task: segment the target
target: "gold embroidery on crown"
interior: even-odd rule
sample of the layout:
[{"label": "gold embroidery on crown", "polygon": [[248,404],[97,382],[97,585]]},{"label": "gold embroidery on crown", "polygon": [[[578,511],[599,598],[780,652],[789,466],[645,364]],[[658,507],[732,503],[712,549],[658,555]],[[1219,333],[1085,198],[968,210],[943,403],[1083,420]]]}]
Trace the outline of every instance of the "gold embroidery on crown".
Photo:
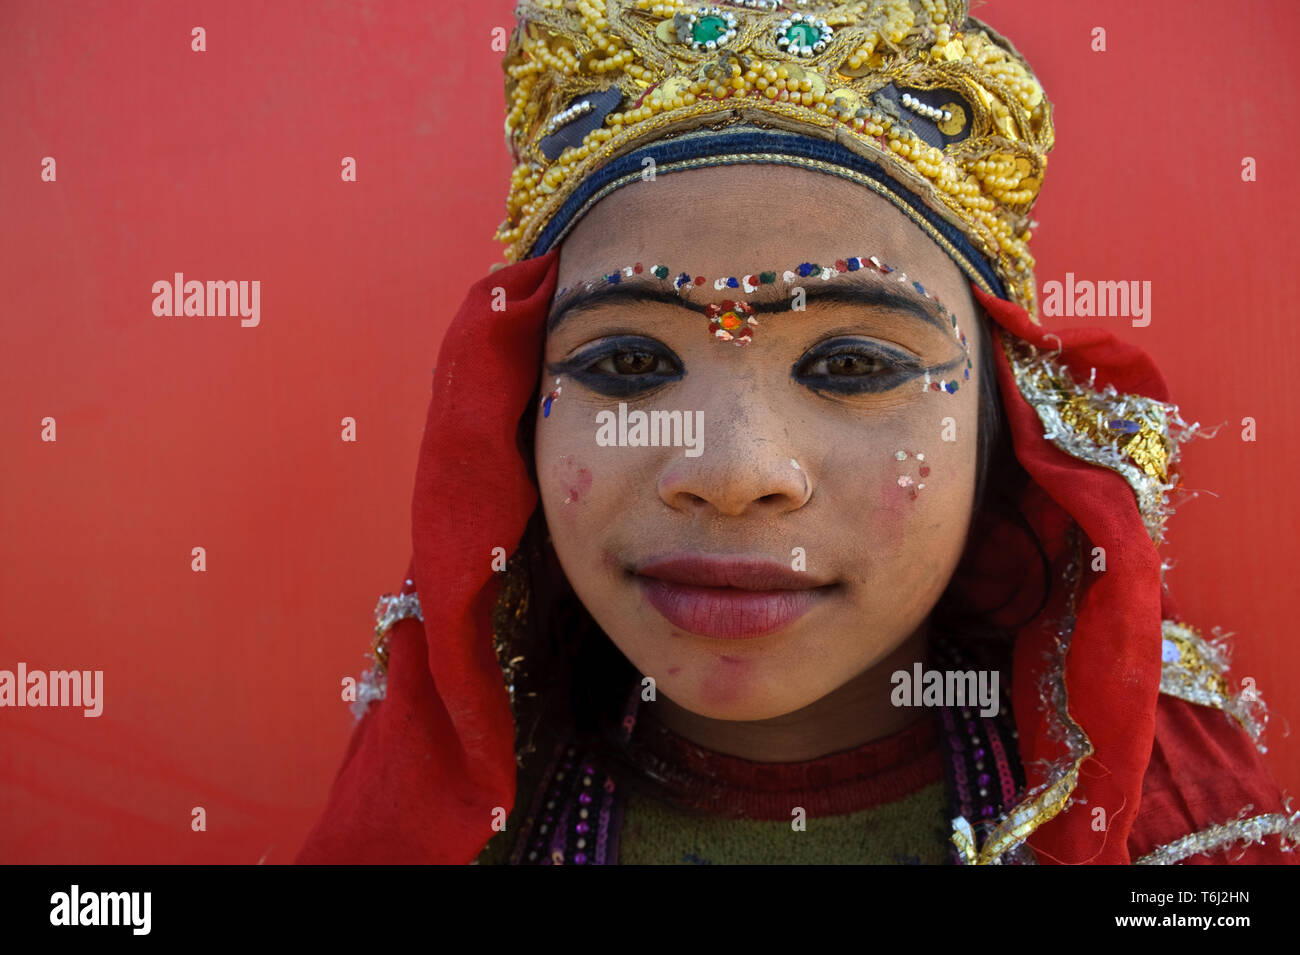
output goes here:
[{"label": "gold embroidery on crown", "polygon": [[[507,98],[506,139],[516,162],[507,199],[507,218],[496,232],[510,262],[528,256],[540,233],[586,177],[611,159],[669,135],[702,127],[744,121],[835,141],[884,167],[958,229],[991,261],[1012,297],[1037,320],[1029,212],[1042,184],[1046,156],[1054,141],[1050,102],[1025,62],[1006,40],[967,13],[967,0],[874,0],[851,3],[785,1],[776,11],[741,2],[711,4],[665,0],[521,0],[516,10],[519,22],[504,59]],[[949,111],[940,128],[947,136],[966,135],[937,149],[908,128],[918,113],[876,94],[889,87],[897,91],[949,90],[961,96],[931,107]],[[592,113],[574,107],[580,96],[614,87],[623,101],[580,141],[549,160],[539,142],[569,122]],[[688,15],[715,5],[736,21],[736,34],[714,50],[696,50],[681,37]],[[789,52],[779,44],[779,28],[795,11],[822,21],[833,31],[813,56]]]}]

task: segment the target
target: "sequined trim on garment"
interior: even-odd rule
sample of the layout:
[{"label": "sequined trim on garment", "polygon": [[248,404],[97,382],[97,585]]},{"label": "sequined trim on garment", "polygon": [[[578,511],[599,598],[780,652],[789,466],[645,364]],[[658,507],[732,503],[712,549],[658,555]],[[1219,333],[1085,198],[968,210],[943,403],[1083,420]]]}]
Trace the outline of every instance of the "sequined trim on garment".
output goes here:
[{"label": "sequined trim on garment", "polygon": [[1056,358],[1004,332],[1000,334],[1020,393],[1037,413],[1044,427],[1044,437],[1070,456],[1119,473],[1132,488],[1146,528],[1154,543],[1162,543],[1166,519],[1173,512],[1167,494],[1178,485],[1173,466],[1178,457],[1180,444],[1200,433],[1199,424],[1186,425],[1176,406],[1139,395],[1118,393],[1111,384],[1099,390],[1095,386],[1095,368],[1087,384],[1077,382]]},{"label": "sequined trim on garment", "polygon": [[372,646],[366,657],[373,661],[373,665],[362,673],[357,685],[357,698],[350,708],[357,721],[363,717],[372,701],[384,699],[386,692],[386,673],[388,661],[388,633],[399,620],[413,617],[423,621],[422,611],[417,593],[412,592],[397,595],[387,594],[380,597],[374,612],[376,624]]},{"label": "sequined trim on garment", "polygon": [[[618,848],[627,803],[616,790],[614,778],[587,747],[571,738],[558,743],[535,791],[513,846],[509,862],[516,865],[619,864]],[[1013,803],[1024,786],[1015,745],[1016,731],[1010,708],[1004,704],[997,715],[987,718],[969,707],[942,707],[942,725],[948,729],[944,751],[949,767],[949,794],[956,797],[949,807],[969,834],[974,858],[968,859],[954,853],[953,862],[977,861],[979,838],[999,821],[998,810]],[[636,682],[630,689],[617,739],[625,751],[637,726],[642,687]],[[666,767],[662,762],[645,760],[652,750],[638,747],[634,758],[646,777],[672,787],[681,782],[655,771]],[[999,863],[1037,864],[1032,852],[1023,846],[1009,848],[995,861]],[[938,662],[961,666],[972,663],[955,648]]]},{"label": "sequined trim on garment", "polygon": [[[1020,802],[1026,787],[1018,752],[1018,734],[1010,706],[1003,700],[996,715],[988,717],[971,707],[943,707],[939,713],[946,741],[945,754],[953,832],[950,838],[954,848],[951,860],[958,864],[978,864],[988,839],[999,832],[1009,810]],[[988,669],[997,665],[990,658],[980,659],[940,637],[934,643],[934,665],[940,670]],[[1037,860],[1025,846],[1007,846],[996,862],[1003,864],[1036,864]]]},{"label": "sequined trim on garment", "polygon": [[[589,752],[579,751],[570,739],[556,744],[553,756],[542,777],[511,853],[510,865],[604,865],[617,863],[619,839],[623,816],[623,800],[612,775],[604,771]],[[630,694],[623,741],[634,723],[635,703],[630,701],[639,698],[639,684]]]},{"label": "sequined trim on garment", "polygon": [[[1158,848],[1135,861],[1136,865],[1170,865],[1197,854],[1228,850],[1236,843],[1242,843],[1243,852],[1251,844],[1263,845],[1265,836],[1279,835],[1282,851],[1293,851],[1300,842],[1300,811],[1289,814],[1275,813],[1237,819],[1190,834]],[[1252,807],[1243,809],[1243,814]]]},{"label": "sequined trim on garment", "polygon": [[1227,647],[1222,638],[1215,641],[1206,640],[1195,627],[1165,619],[1163,624],[1161,692],[1195,704],[1216,708],[1234,717],[1245,729],[1260,752],[1268,752],[1260,740],[1268,719],[1267,709],[1251,680],[1240,694],[1234,694],[1226,676],[1229,660]]}]

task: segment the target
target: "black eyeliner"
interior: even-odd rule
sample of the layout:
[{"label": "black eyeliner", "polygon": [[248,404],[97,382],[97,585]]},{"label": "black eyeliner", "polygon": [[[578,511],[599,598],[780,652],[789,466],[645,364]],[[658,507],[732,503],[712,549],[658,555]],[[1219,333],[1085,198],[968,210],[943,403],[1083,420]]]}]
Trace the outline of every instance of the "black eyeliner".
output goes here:
[{"label": "black eyeliner", "polygon": [[[619,336],[604,341],[570,358],[545,365],[552,376],[566,375],[583,386],[600,394],[613,397],[629,397],[670,382],[680,381],[686,374],[676,356],[661,345],[648,339],[634,336]],[[648,373],[644,375],[615,375],[590,370],[593,364],[620,352],[642,352],[676,366],[678,370],[674,373]]]},{"label": "black eyeliner", "polygon": [[[927,367],[913,354],[876,343],[840,339],[819,343],[791,367],[791,377],[815,392],[846,395],[861,394],[877,394],[889,392],[928,373],[933,375],[954,368],[965,360],[960,356],[947,362]],[[801,374],[800,368],[823,359],[842,354],[849,354],[885,362],[886,368],[881,373],[861,376],[813,376]]]}]

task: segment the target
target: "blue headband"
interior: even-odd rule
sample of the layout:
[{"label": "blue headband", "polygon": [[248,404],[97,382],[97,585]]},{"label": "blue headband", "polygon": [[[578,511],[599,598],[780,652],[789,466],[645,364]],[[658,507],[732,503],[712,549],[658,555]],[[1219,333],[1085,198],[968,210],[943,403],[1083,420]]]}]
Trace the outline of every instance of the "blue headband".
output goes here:
[{"label": "blue headband", "polygon": [[865,186],[891,202],[941,247],[969,279],[988,293],[1007,300],[1005,288],[988,260],[976,250],[964,233],[924,203],[916,194],[901,185],[879,166],[835,142],[741,124],[721,131],[706,129],[663,140],[611,160],[582,182],[542,231],[527,257],[539,256],[551,250],[598,201],[623,186],[643,179],[647,159],[653,160],[655,176],[696,168],[744,163],[772,163],[802,167],[845,178]]}]

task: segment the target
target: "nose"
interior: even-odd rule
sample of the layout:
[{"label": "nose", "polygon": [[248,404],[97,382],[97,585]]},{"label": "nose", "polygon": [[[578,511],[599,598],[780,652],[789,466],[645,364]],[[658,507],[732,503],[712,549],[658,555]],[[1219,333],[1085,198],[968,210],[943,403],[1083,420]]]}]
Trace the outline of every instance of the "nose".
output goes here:
[{"label": "nose", "polygon": [[757,402],[749,388],[742,394],[734,390],[706,404],[706,408],[726,408],[726,413],[706,411],[702,454],[693,458],[674,458],[661,472],[658,489],[661,499],[672,508],[692,515],[706,510],[727,517],[754,516],[773,516],[801,508],[813,493],[812,478],[799,462],[785,419],[773,409]]}]

